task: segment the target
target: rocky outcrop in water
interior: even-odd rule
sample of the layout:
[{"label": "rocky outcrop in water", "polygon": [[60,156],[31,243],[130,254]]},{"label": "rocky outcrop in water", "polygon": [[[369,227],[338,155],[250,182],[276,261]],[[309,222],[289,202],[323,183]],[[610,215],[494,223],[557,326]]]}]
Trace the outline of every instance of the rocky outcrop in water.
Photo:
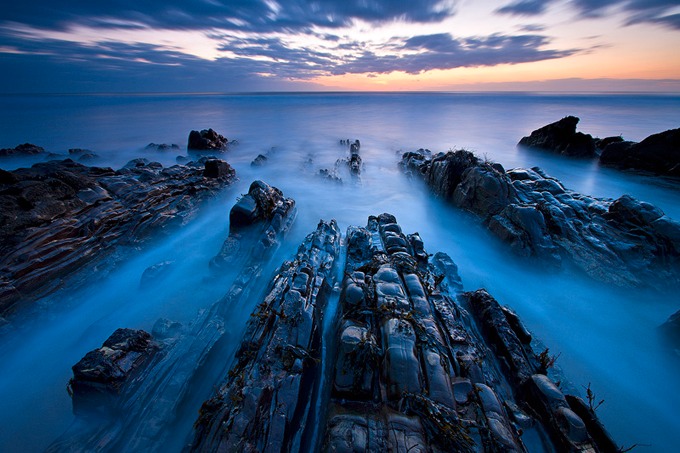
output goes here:
[{"label": "rocky outcrop in water", "polygon": [[680,310],[670,316],[666,322],[660,326],[660,330],[663,335],[669,340],[671,348],[676,350],[680,350]]},{"label": "rocky outcrop in water", "polygon": [[606,451],[612,439],[602,430],[602,445],[597,443],[589,428],[598,418],[586,407],[587,422],[573,410],[561,390],[545,375],[547,364],[530,346],[531,337],[512,310],[502,308],[485,290],[455,296],[461,282],[449,257],[438,253],[431,263],[418,234],[404,235],[392,215],[370,216],[367,228],[350,227],[347,234],[347,260],[336,322],[330,324],[335,331],[323,355],[318,336],[323,314],[328,315],[326,288],[330,287],[332,265],[338,254],[339,233],[333,223],[322,223],[300,248],[294,261],[283,264],[263,301],[252,316],[232,369],[214,397],[204,403],[191,447],[195,451],[526,451],[557,449],[561,451]]},{"label": "rocky outcrop in water", "polygon": [[537,168],[504,170],[500,164],[482,161],[468,151],[461,150],[438,154],[431,158],[420,152],[404,153],[401,164],[404,170],[425,180],[432,191],[454,205],[478,215],[492,232],[511,247],[518,255],[536,257],[557,265],[564,259],[596,279],[622,286],[647,285],[657,287],[673,287],[680,284],[680,224],[670,219],[659,209],[626,195],[614,200],[594,198],[568,190],[557,180],[550,177]]},{"label": "rocky outcrop in water", "polygon": [[188,140],[187,149],[191,151],[219,151],[221,152],[226,150],[229,142],[229,140],[212,129],[198,131],[194,130],[190,132]]},{"label": "rocky outcrop in water", "polygon": [[134,380],[144,366],[148,366],[160,346],[152,340],[151,335],[142,330],[124,329],[118,329],[104,342],[101,348],[88,352],[77,364],[72,367],[73,377],[69,383],[68,388],[73,400],[73,412],[78,415],[86,415],[92,412],[107,412],[117,407],[117,399],[126,399],[121,393],[126,392],[131,392],[135,385]]},{"label": "rocky outcrop in water", "polygon": [[[613,451],[617,448],[590,407],[577,397],[564,394],[546,374],[552,362],[547,353],[536,354],[531,345],[532,338],[515,313],[501,305],[484,290],[463,294],[454,262],[441,252],[430,257],[418,233],[405,235],[392,215],[371,216],[365,228],[349,227],[346,242],[346,265],[340,293],[333,292],[341,248],[340,233],[335,222],[321,222],[300,246],[293,260],[284,262],[266,289],[248,323],[231,368],[211,398],[203,403],[190,447],[194,451],[520,451]],[[102,381],[113,407],[126,414],[112,422],[101,422],[95,430],[62,439],[51,447],[50,451],[118,450],[158,449],[165,435],[160,428],[171,423],[173,415],[189,393],[187,385],[202,368],[208,355],[218,356],[225,321],[248,287],[235,287],[194,324],[193,334],[183,338],[174,324],[162,319],[154,329],[155,341],[140,331],[120,330],[73,368],[75,372],[97,369],[95,383]],[[252,282],[252,271],[247,262],[244,270]],[[337,314],[331,304],[338,299]]]},{"label": "rocky outcrop in water", "polygon": [[309,451],[303,445],[306,431],[312,430],[315,424],[309,413],[313,410],[312,392],[319,373],[321,324],[325,308],[333,283],[334,264],[339,255],[340,233],[336,224],[332,222],[320,222],[316,231],[308,236],[300,247],[293,261],[286,262],[280,267],[263,300],[254,313],[236,355],[236,361],[225,381],[212,398],[204,403],[196,426],[196,434],[192,451]]},{"label": "rocky outcrop in water", "polygon": [[[174,433],[167,428],[178,420],[182,409],[201,393],[190,386],[208,369],[217,365],[221,369],[228,365],[223,363],[233,335],[238,335],[238,326],[234,326],[232,317],[237,316],[251,297],[258,298],[266,288],[263,273],[295,219],[294,200],[282,196],[279,190],[257,180],[251,186],[251,194],[256,198],[278,201],[262,217],[247,225],[240,225],[240,250],[228,269],[223,269],[223,273],[233,272],[230,286],[222,298],[201,312],[188,327],[162,318],[157,321],[152,332],[154,344],[158,344],[158,349],[150,360],[137,367],[133,378],[125,379],[116,398],[106,400],[110,407],[99,410],[108,417],[93,418],[79,412],[76,424],[51,446],[49,451],[163,451],[165,443]],[[212,279],[206,283],[219,284],[220,280]],[[316,252],[312,251],[309,259],[316,259]],[[89,406],[99,403],[96,398]],[[322,247],[315,241],[314,247]],[[79,400],[80,407],[86,406]],[[288,204],[288,209],[281,208]]]},{"label": "rocky outcrop in water", "polygon": [[534,131],[528,136],[521,139],[518,144],[524,146],[538,148],[556,152],[565,156],[578,157],[596,157],[596,143],[591,135],[576,132],[576,127],[580,119],[573,116],[567,116],[558,121],[542,127]]},{"label": "rocky outcrop in water", "polygon": [[6,148],[0,149],[0,157],[21,156],[25,156],[41,154],[45,152],[44,148],[30,143],[26,143],[18,145],[14,148]]},{"label": "rocky outcrop in water", "polygon": [[241,252],[241,243],[244,237],[261,236],[260,246],[263,250],[269,247],[274,243],[282,228],[286,225],[290,225],[296,216],[294,199],[285,197],[282,192],[278,189],[258,180],[252,183],[247,194],[243,195],[231,209],[229,217],[230,221],[229,234],[217,256],[212,259],[210,265],[216,270],[228,265],[231,265]]},{"label": "rocky outcrop in water", "polygon": [[193,165],[164,168],[161,164],[137,159],[116,172],[110,168],[90,167],[66,160],[38,164],[10,172],[0,171],[0,292],[0,313],[7,313],[18,303],[31,301],[60,287],[64,279],[83,266],[108,257],[107,268],[112,268],[115,264],[111,254],[120,246],[138,246],[154,235],[183,225],[196,214],[200,203],[234,181],[236,172],[225,162],[220,161],[221,172],[217,174],[204,174],[209,166]]},{"label": "rocky outcrop in water", "polygon": [[146,150],[163,151],[179,151],[180,147],[176,144],[165,144],[167,143],[158,144],[151,142],[145,148]]},{"label": "rocky outcrop in water", "polygon": [[627,169],[633,169],[649,171],[661,175],[680,176],[680,128],[677,128],[649,136],[639,143],[627,141],[621,141],[608,144],[604,149],[600,157],[600,164]]}]

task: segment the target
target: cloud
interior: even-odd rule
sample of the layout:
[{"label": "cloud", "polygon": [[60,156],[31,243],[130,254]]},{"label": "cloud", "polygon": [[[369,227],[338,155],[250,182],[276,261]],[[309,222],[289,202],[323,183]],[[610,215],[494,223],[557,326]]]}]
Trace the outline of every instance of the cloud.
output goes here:
[{"label": "cloud", "polygon": [[548,0],[520,0],[507,5],[496,10],[497,13],[515,15],[532,16],[542,14],[548,8],[550,1]]},{"label": "cloud", "polygon": [[[663,25],[673,29],[680,29],[680,21],[675,14],[669,14],[679,6],[678,0],[572,0],[568,3],[573,7],[580,18],[595,18],[600,17],[612,11],[622,12],[626,16],[625,25],[640,23],[653,23]],[[502,14],[522,16],[537,16],[546,12],[549,6],[558,0],[517,0],[496,10],[496,14]]]},{"label": "cloud", "polygon": [[52,0],[36,0],[29,2],[11,2],[4,6],[0,21],[11,22],[52,29],[64,29],[73,24],[115,28],[144,26],[173,29],[208,29],[212,28],[237,30],[266,31],[305,29],[313,26],[332,27],[346,26],[356,19],[374,23],[398,20],[409,22],[438,22],[453,14],[455,3],[450,0],[311,0],[156,0],[140,1],[122,0],[113,2],[84,0],[64,2],[56,2]]},{"label": "cloud", "polygon": [[538,35],[511,35],[495,34],[483,37],[455,38],[448,33],[409,37],[400,46],[393,43],[386,47],[393,53],[379,56],[375,52],[367,51],[349,61],[335,66],[332,70],[332,74],[339,75],[350,73],[388,73],[394,71],[403,71],[407,73],[416,74],[431,70],[443,70],[463,67],[492,66],[503,64],[514,64],[566,57],[580,51],[576,49],[566,50],[542,50],[550,42],[547,37]]}]

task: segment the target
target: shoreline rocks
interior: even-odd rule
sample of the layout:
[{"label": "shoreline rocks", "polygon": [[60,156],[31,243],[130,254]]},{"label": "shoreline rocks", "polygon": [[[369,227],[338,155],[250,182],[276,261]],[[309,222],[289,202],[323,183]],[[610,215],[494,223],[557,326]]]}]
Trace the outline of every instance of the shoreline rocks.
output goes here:
[{"label": "shoreline rocks", "polygon": [[86,166],[68,159],[36,164],[32,167],[0,172],[0,314],[6,315],[20,304],[29,302],[58,289],[68,277],[87,264],[108,257],[120,246],[137,246],[148,240],[154,234],[182,226],[197,213],[198,207],[202,201],[216,194],[235,180],[235,173],[226,162],[220,161],[221,174],[215,175],[204,173],[209,164],[198,164],[165,168],[160,163],[137,159],[118,171],[108,168]]},{"label": "shoreline rocks", "polygon": [[680,128],[669,130],[651,135],[640,142],[626,141],[620,136],[614,136],[603,138],[594,138],[590,135],[575,131],[579,118],[572,116],[568,116],[558,121],[539,128],[519,141],[518,145],[542,149],[558,153],[562,155],[571,157],[598,158],[601,165],[624,169],[646,171],[665,176],[680,177]]},{"label": "shoreline rocks", "polygon": [[600,164],[625,169],[632,169],[648,171],[663,175],[680,177],[680,128],[651,135],[639,143],[626,141],[615,142],[607,145],[602,152],[600,159]]},{"label": "shoreline rocks", "polygon": [[[461,294],[455,262],[438,252],[431,263],[418,233],[405,235],[393,215],[370,216],[366,227],[349,227],[344,246],[336,221],[322,221],[300,246],[294,258],[279,267],[250,318],[230,370],[201,409],[188,451],[471,451],[611,451],[618,448],[592,411],[579,397],[567,395],[546,375],[551,364],[533,351],[531,337],[515,313],[503,307],[484,290]],[[224,301],[236,301],[228,295],[196,323],[187,349],[182,340],[153,340],[144,332],[120,329],[100,348],[89,353],[74,368],[74,372],[98,370],[95,381],[113,382],[106,388],[125,395],[110,404],[126,410],[124,418],[101,424],[86,436],[66,437],[50,449],[87,450],[92,445],[105,448],[146,449],[164,439],[159,427],[166,426],[188,390],[186,385],[218,344],[225,316]],[[168,320],[159,320],[158,332],[175,328]],[[333,289],[340,270],[344,276],[339,295]],[[342,252],[346,251],[345,269],[336,269]],[[166,384],[169,368],[173,370],[170,388]],[[336,314],[329,301],[339,298]],[[171,392],[176,387],[183,389],[180,395]]]},{"label": "shoreline rocks", "polygon": [[218,151],[222,152],[226,150],[229,142],[229,140],[212,129],[205,129],[200,131],[192,130],[189,135],[188,140],[187,149],[190,151]]},{"label": "shoreline rocks", "polygon": [[664,215],[660,209],[625,195],[616,200],[594,198],[568,190],[557,180],[548,176],[538,168],[504,170],[500,164],[482,161],[469,151],[458,150],[429,157],[423,152],[404,153],[401,166],[404,171],[424,180],[433,192],[451,204],[478,215],[490,231],[510,246],[513,251],[521,256],[538,258],[557,267],[564,259],[595,279],[625,287],[629,286],[674,287],[680,286],[680,224]]},{"label": "shoreline rocks", "polygon": [[44,148],[33,144],[28,143],[24,143],[19,145],[14,148],[6,148],[0,149],[0,157],[21,156],[30,156],[40,154],[44,154],[45,152]]},{"label": "shoreline rocks", "polygon": [[556,152],[562,155],[574,157],[596,157],[596,150],[595,141],[591,135],[576,132],[576,127],[580,119],[573,116],[567,116],[558,121],[542,127],[534,131],[528,136],[524,137],[519,141],[518,145],[543,149]]}]

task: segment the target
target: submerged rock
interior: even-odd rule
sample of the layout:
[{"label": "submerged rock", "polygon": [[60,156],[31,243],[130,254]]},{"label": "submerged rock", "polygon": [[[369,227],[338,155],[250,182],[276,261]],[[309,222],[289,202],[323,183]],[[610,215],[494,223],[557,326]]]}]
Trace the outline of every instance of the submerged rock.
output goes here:
[{"label": "submerged rock", "polygon": [[[201,201],[216,194],[235,179],[233,170],[221,178],[204,177],[204,167],[178,166],[163,168],[161,164],[142,159],[136,159],[117,172],[110,168],[90,167],[68,160],[43,163],[9,172],[0,173],[0,294],[0,314],[9,312],[19,302],[29,302],[60,287],[66,278],[87,264],[95,265],[100,260],[111,257],[118,246],[139,246],[155,234],[171,230],[184,224],[196,214]],[[116,265],[113,259],[105,267],[112,268]],[[79,273],[80,278],[85,279],[85,273]]]},{"label": "submerged rock", "polygon": [[273,245],[278,244],[278,240],[290,227],[296,216],[295,201],[291,198],[284,197],[283,193],[277,188],[270,186],[262,181],[256,180],[251,185],[247,194],[243,195],[231,209],[229,217],[229,235],[217,256],[212,259],[210,263],[211,268],[216,271],[233,264],[234,260],[241,255],[241,243],[254,235],[262,235],[258,243],[261,248],[258,253],[262,253]]},{"label": "submerged rock", "polygon": [[176,144],[167,144],[165,143],[161,144],[157,144],[152,142],[148,144],[145,148],[146,150],[165,151],[175,151],[180,149],[178,145]]},{"label": "submerged rock", "polygon": [[260,154],[251,162],[251,166],[256,167],[262,166],[266,164],[268,160],[268,158],[264,155]]},{"label": "submerged rock", "polygon": [[579,157],[596,157],[596,148],[595,141],[591,135],[576,132],[576,127],[580,119],[573,116],[567,116],[558,121],[540,128],[532,132],[530,136],[522,138],[518,144],[523,146],[532,147],[553,151],[566,156]]},{"label": "submerged rock", "polygon": [[433,192],[455,205],[479,216],[491,231],[521,256],[535,257],[557,266],[565,259],[593,278],[621,286],[637,286],[672,287],[680,285],[680,224],[670,219],[659,209],[625,195],[616,200],[594,198],[568,190],[557,179],[549,177],[538,168],[505,170],[499,164],[482,161],[468,151],[458,150],[429,157],[423,153],[404,153],[401,165],[404,170],[425,180]]},{"label": "submerged rock", "polygon": [[0,149],[0,157],[19,156],[25,156],[41,154],[45,152],[44,148],[30,143],[26,143],[18,145],[14,148],[6,148]]},{"label": "submerged rock", "polygon": [[608,165],[626,169],[633,169],[649,171],[662,175],[675,176],[680,176],[680,128],[651,135],[638,143],[627,141],[621,141],[608,144],[604,149],[600,157],[600,164]]},{"label": "submerged rock", "polygon": [[187,147],[188,150],[201,151],[226,151],[229,140],[212,129],[198,131],[192,130],[189,135]]},{"label": "submerged rock", "polygon": [[119,398],[124,399],[123,393],[131,392],[134,385],[134,379],[159,349],[159,344],[153,341],[152,336],[143,330],[123,329],[118,329],[104,342],[101,348],[88,352],[73,368],[73,378],[69,381],[68,388],[73,400],[73,410],[76,415],[86,415],[91,412],[108,412],[116,409]]}]

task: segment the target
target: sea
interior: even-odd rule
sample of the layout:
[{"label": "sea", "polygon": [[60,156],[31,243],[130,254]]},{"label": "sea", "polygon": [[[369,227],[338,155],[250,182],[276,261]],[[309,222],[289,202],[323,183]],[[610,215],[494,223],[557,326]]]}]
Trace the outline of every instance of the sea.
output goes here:
[{"label": "sea", "polygon": [[[298,216],[295,225],[266,272],[273,273],[277,264],[293,255],[299,243],[323,219],[336,219],[343,232],[351,225],[365,225],[369,215],[393,213],[406,233],[420,232],[428,252],[445,251],[458,265],[465,290],[485,288],[502,304],[515,309],[534,336],[557,357],[555,372],[564,387],[584,396],[588,387],[594,392],[600,418],[620,446],[647,452],[674,452],[680,444],[680,358],[658,333],[658,326],[680,307],[678,293],[610,287],[567,268],[550,271],[514,254],[483,227],[478,219],[434,197],[420,182],[407,179],[397,167],[402,153],[422,148],[437,152],[464,148],[508,168],[537,166],[574,191],[606,199],[627,194],[658,206],[672,218],[680,220],[680,182],[652,175],[600,167],[596,161],[570,158],[516,146],[519,139],[537,128],[571,114],[580,118],[579,130],[599,137],[619,135],[637,142],[652,134],[680,127],[680,94],[585,93],[328,93],[0,95],[0,149],[28,142],[65,156],[71,148],[89,149],[98,156],[87,164],[119,168],[138,156],[170,166],[185,152],[190,130],[212,128],[235,142],[221,157],[234,167],[240,180],[204,206],[194,220],[171,235],[158,238],[145,248],[126,251],[124,264],[92,278],[93,284],[75,291],[62,291],[36,301],[31,311],[0,330],[0,450],[6,452],[43,451],[75,422],[66,386],[73,366],[87,351],[97,348],[118,326],[150,330],[159,316],[188,324],[226,292],[229,286],[207,284],[208,263],[228,234],[228,210],[253,181],[259,178],[297,200]],[[208,398],[222,376],[207,376],[190,391],[194,397],[173,426],[173,442],[157,449],[178,452],[189,434],[202,400]],[[342,139],[360,140],[364,167],[358,181],[341,172],[344,184],[335,184],[318,176],[320,169],[334,169],[336,160],[349,155]],[[140,289],[140,275],[149,265],[174,260],[173,275],[152,291]],[[258,300],[251,300],[230,320],[234,346]],[[12,169],[33,164],[38,158],[0,159],[0,169]],[[150,143],[177,144],[179,148],[162,151],[144,148]],[[268,156],[267,165],[256,167],[250,164],[259,153]]]}]

